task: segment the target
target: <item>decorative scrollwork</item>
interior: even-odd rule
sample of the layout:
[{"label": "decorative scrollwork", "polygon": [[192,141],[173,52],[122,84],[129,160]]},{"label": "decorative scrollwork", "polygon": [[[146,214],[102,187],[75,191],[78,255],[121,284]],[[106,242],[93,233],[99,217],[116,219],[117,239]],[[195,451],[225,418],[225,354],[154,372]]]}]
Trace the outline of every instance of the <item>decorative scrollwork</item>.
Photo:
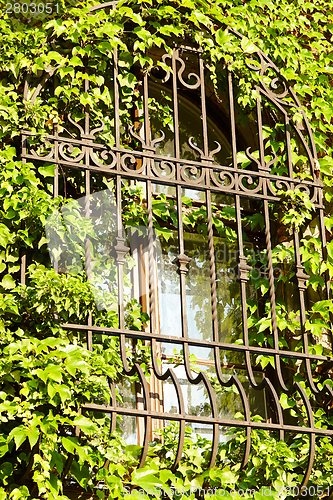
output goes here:
[{"label": "decorative scrollwork", "polygon": [[[259,193],[262,190],[263,184],[264,179],[261,177],[255,177],[248,174],[244,174],[239,176],[239,189],[249,194]],[[252,188],[248,188],[247,186],[254,186]],[[244,183],[248,184],[246,185]]]},{"label": "decorative scrollwork", "polygon": [[[261,83],[268,96],[274,100],[281,101],[281,104],[291,106],[295,106],[295,104],[288,102],[282,102],[282,100],[289,94],[289,89],[283,77],[279,74],[278,70],[275,66],[271,61],[267,61],[263,54],[259,51],[255,54],[259,59],[259,65],[257,60],[252,59],[253,63],[252,65],[250,60],[247,64],[248,68],[257,72],[259,71],[260,75]],[[276,76],[271,78],[267,73],[270,69]],[[270,77],[269,86],[266,84],[265,80]],[[282,88],[282,91],[278,92],[279,88]]]},{"label": "decorative scrollwork", "polygon": [[250,153],[250,151],[251,147],[248,147],[245,152],[248,159],[252,161],[257,165],[259,170],[261,170],[266,169],[257,158]]},{"label": "decorative scrollwork", "polygon": [[161,137],[159,137],[151,141],[151,144],[154,148],[155,146],[155,145],[161,142],[165,139],[165,134],[163,130],[160,130],[161,134],[162,134]]},{"label": "decorative scrollwork", "polygon": [[68,121],[78,129],[79,133],[80,136],[84,136],[85,133],[83,128],[82,127],[79,123],[72,119],[71,114],[70,112],[68,115]]},{"label": "decorative scrollwork", "polygon": [[201,86],[201,80],[199,76],[197,74],[193,73],[189,73],[187,76],[188,79],[194,78],[197,82],[193,84],[186,83],[183,78],[183,74],[186,68],[185,63],[178,55],[175,59],[179,62],[181,66],[177,72],[178,78],[181,84],[186,88],[194,90]]},{"label": "decorative scrollwork", "polygon": [[202,184],[202,183],[205,178],[207,169],[203,167],[200,167],[192,165],[183,165],[181,169],[181,176],[183,180],[189,183],[197,185]]},{"label": "decorative scrollwork", "polygon": [[204,155],[203,151],[195,144],[193,143],[194,137],[192,136],[188,138],[188,143],[190,147],[194,150],[199,153],[200,157],[203,157]]},{"label": "decorative scrollwork", "polygon": [[274,179],[267,179],[267,187],[271,194],[272,194],[277,197],[277,192],[280,191],[287,191],[291,189],[290,182],[284,181],[286,180]]},{"label": "decorative scrollwork", "polygon": [[278,159],[276,154],[274,150],[272,149],[272,158],[268,163],[267,161],[266,166],[267,170],[270,170],[273,165],[275,164]]},{"label": "decorative scrollwork", "polygon": [[[149,75],[153,82],[164,84],[170,79],[171,73],[171,71],[164,68],[168,67],[167,63],[166,62],[167,59],[171,59],[171,55],[167,53],[163,55],[161,59],[164,66],[163,67],[159,66],[155,66],[149,70]],[[154,75],[154,72],[164,72],[165,76],[161,78],[158,78],[160,77]]]},{"label": "decorative scrollwork", "polygon": [[[152,160],[151,162],[151,166],[150,167],[152,172],[158,177],[166,179],[171,179],[175,177],[176,167],[174,163],[170,161],[164,160],[157,162],[156,161]],[[156,164],[156,162],[158,166],[157,168]]]},{"label": "decorative scrollwork", "polygon": [[306,185],[302,184],[298,184],[296,185],[295,186],[295,190],[299,191],[310,196],[311,193],[309,187]]},{"label": "decorative scrollwork", "polygon": [[99,122],[100,120],[101,125],[98,127],[97,127],[90,132],[90,134],[94,139],[95,134],[99,132],[104,130],[105,128],[105,124],[102,119],[98,118]]},{"label": "decorative scrollwork", "polygon": [[41,137],[39,143],[37,147],[39,150],[42,149],[42,145],[48,146],[50,147],[51,145],[50,151],[43,155],[41,151],[37,151],[31,147],[30,150],[30,154],[31,154],[37,158],[40,158],[44,160],[50,160],[54,159],[55,147],[54,145],[49,142],[46,138],[42,137]]},{"label": "decorative scrollwork", "polygon": [[[147,160],[145,156],[142,160],[142,164],[140,167],[140,159],[134,156],[135,155],[130,153],[127,153],[123,154],[120,161],[121,167],[122,167],[124,171],[132,173],[134,171],[138,174],[143,173],[146,167],[147,161]],[[129,164],[130,166],[127,165]]]},{"label": "decorative scrollwork", "polygon": [[[71,143],[67,143],[63,142],[59,145],[59,153],[62,158],[70,162],[74,162],[78,163],[79,162],[84,158],[86,149],[85,146],[80,145],[78,146]],[[69,156],[66,154],[72,154],[74,153],[76,148],[78,148],[79,152],[74,156]]]},{"label": "decorative scrollwork", "polygon": [[233,174],[233,173],[226,171],[220,171],[211,169],[210,171],[210,175],[212,182],[213,185],[220,187],[226,187],[229,189],[233,189],[235,185],[235,178]]},{"label": "decorative scrollwork", "polygon": [[279,76],[275,78],[270,82],[270,87],[272,90],[276,90],[277,91],[281,86],[283,89],[283,91],[276,94],[274,91],[273,94],[275,98],[277,97],[280,99],[282,99],[287,96],[288,92],[288,89],[286,84],[282,77]]},{"label": "decorative scrollwork", "polygon": [[[130,125],[128,129],[131,136],[136,139],[140,142],[143,148],[147,147],[146,146],[146,142],[144,138],[143,138],[134,131],[134,126],[132,125],[131,127]],[[139,124],[138,131],[140,131],[143,125],[142,122]]]},{"label": "decorative scrollwork", "polygon": [[319,202],[319,196],[318,196],[320,188],[318,189],[317,187],[313,187],[312,195],[311,197],[311,193],[309,194],[310,200],[311,203],[315,204]]},{"label": "decorative scrollwork", "polygon": [[205,156],[203,151],[195,144],[193,143],[194,137],[192,136],[188,138],[188,143],[191,148],[196,151],[200,154],[201,159],[205,160],[212,161],[214,160],[213,155],[218,153],[221,149],[222,148],[221,144],[217,141],[215,139],[214,143],[218,145],[217,146],[214,150],[210,151],[207,157]]},{"label": "decorative scrollwork", "polygon": [[211,151],[209,153],[209,157],[213,158],[214,154],[216,154],[220,152],[222,148],[221,144],[217,141],[215,139],[214,143],[217,144],[217,147]]},{"label": "decorative scrollwork", "polygon": [[[102,150],[101,152],[97,150],[90,149],[90,156],[92,160],[95,165],[105,169],[106,167],[110,169],[110,170],[114,168],[116,165],[116,160],[117,162],[116,155],[110,150]],[[101,163],[96,155],[99,154],[100,158],[105,161],[105,163]],[[111,157],[111,163],[109,162]]]}]

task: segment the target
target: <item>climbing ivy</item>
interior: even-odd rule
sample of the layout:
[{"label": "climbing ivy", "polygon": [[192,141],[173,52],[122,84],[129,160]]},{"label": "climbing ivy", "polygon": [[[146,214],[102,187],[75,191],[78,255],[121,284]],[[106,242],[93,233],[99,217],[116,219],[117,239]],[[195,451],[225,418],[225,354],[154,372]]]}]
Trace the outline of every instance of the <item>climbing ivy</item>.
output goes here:
[{"label": "climbing ivy", "polygon": [[[324,273],[333,279],[333,231],[332,202],[333,166],[333,55],[332,46],[333,4],[329,0],[304,1],[232,0],[219,1],[187,0],[121,0],[114,11],[89,11],[97,2],[59,1],[50,13],[34,14],[31,2],[14,8],[8,2],[0,22],[0,164],[0,302],[1,356],[0,365],[0,499],[69,499],[77,489],[93,493],[96,498],[189,498],[203,498],[202,487],[210,498],[293,498],[301,480],[309,448],[307,439],[299,434],[289,445],[267,431],[254,430],[249,466],[245,472],[238,468],[245,441],[243,430],[230,428],[219,448],[216,467],[208,470],[210,442],[187,429],[182,461],[176,470],[170,471],[178,429],[176,424],[166,427],[151,445],[145,467],[137,469],[139,447],[124,443],[119,429],[110,437],[110,417],[81,412],[82,405],[92,400],[110,403],[109,381],[122,379],[118,340],[101,334],[93,351],[86,350],[84,337],[61,327],[59,322],[78,323],[91,314],[99,326],[118,328],[118,317],[113,302],[114,290],[110,290],[108,308],[98,311],[92,287],[87,283],[85,273],[56,273],[52,268],[44,229],[49,216],[66,208],[68,217],[79,212],[64,196],[52,198],[54,167],[47,164],[38,166],[20,161],[20,135],[23,128],[42,138],[56,126],[61,133],[69,113],[78,124],[87,105],[96,124],[103,119],[104,127],[97,137],[111,148],[114,144],[112,112],[113,94],[106,82],[113,79],[108,63],[115,48],[119,51],[120,119],[129,126],[130,110],[143,108],[138,79],[156,63],[151,56],[155,49],[171,50],[172,42],[184,39],[201,47],[217,96],[224,92],[226,66],[233,72],[241,122],[248,120],[255,104],[253,82],[258,76],[247,65],[258,48],[269,55],[298,96],[314,133],[322,181],[325,187],[325,218],[328,256],[321,256],[321,244],[317,235],[304,236],[301,249],[306,272],[310,275],[309,284],[316,296],[308,310],[307,327],[314,340],[309,349],[315,354],[331,355],[327,343],[319,340],[329,334],[333,304],[325,298]],[[293,256],[287,244],[294,230],[312,222],[313,214],[309,199],[304,193],[283,191],[280,207],[270,207],[272,220],[279,228],[279,238],[273,250],[273,262],[278,271],[277,286],[293,280]],[[257,300],[248,300],[250,343],[259,346],[270,345],[270,314],[267,307],[268,278],[261,272],[259,278],[252,276],[251,285],[261,297],[261,312]],[[314,487],[313,499],[332,495],[333,461],[332,444],[325,438],[318,441],[316,460],[309,484]],[[151,201],[156,234],[167,242],[178,225],[175,201],[161,194]],[[281,332],[280,347],[301,350],[299,315],[281,300],[277,305],[277,322]],[[142,187],[123,185],[123,223],[127,227],[147,226]],[[302,366],[296,366],[286,359],[284,364],[295,381],[301,384],[314,406],[317,427],[333,428],[331,403],[324,398],[321,405],[313,401]],[[186,231],[207,235],[206,210],[183,197],[183,223]],[[234,208],[221,209],[213,203],[212,218],[215,234],[236,243]],[[126,308],[126,321],[129,328],[139,330],[150,318],[134,300]],[[293,417],[306,424],[307,418],[301,399],[281,395],[281,406]],[[172,129],[171,109],[165,94],[163,104],[153,97],[149,103],[166,128]],[[136,351],[128,353],[132,361],[139,361],[149,378],[149,354],[147,347],[138,343]],[[313,368],[318,386],[333,385],[328,362]],[[255,233],[264,227],[261,213],[245,215],[245,227]],[[282,148],[278,125],[273,129],[266,128],[272,150],[281,156]],[[266,268],[267,255],[248,251],[248,262],[259,271]],[[306,178],[305,160],[295,143],[291,145],[300,178]],[[53,96],[48,86],[39,89],[39,82],[54,71],[59,83]],[[270,356],[256,356],[256,363],[264,370],[275,362]],[[134,139],[124,126],[121,139],[123,147],[132,147]],[[28,256],[26,283],[20,281],[20,261]],[[78,198],[81,188],[77,175],[67,179]],[[250,161],[243,151],[238,153],[237,161],[244,169]],[[30,77],[30,94],[23,101],[24,77]],[[110,263],[102,261],[103,273],[116,272]],[[222,390],[213,375],[208,375],[217,392]],[[112,191],[109,178],[98,181]],[[171,363],[180,364],[182,356],[176,353]],[[91,82],[90,90],[82,91],[86,78]],[[298,109],[293,116],[296,121],[302,118]],[[93,226],[84,229],[94,238]],[[236,36],[226,28],[238,31],[243,37]],[[163,71],[169,69],[161,62],[157,62]],[[29,6],[28,13],[23,12],[23,5]]]}]

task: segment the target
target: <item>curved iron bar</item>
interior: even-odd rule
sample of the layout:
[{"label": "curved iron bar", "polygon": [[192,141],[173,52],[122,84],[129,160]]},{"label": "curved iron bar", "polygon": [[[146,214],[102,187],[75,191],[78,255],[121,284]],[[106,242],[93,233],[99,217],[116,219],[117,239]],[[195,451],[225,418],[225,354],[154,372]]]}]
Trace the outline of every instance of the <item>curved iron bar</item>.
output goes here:
[{"label": "curved iron bar", "polygon": [[[220,361],[220,351],[218,347],[214,347],[214,352],[215,364],[217,376],[220,383],[223,387],[230,387],[235,384],[241,397],[242,403],[244,410],[246,423],[251,421],[249,402],[243,386],[236,375],[231,376],[228,381],[225,381],[223,375],[221,368]],[[247,439],[246,442],[243,457],[241,466],[241,470],[244,470],[246,467],[249,459],[251,444],[251,428],[248,426],[246,426]]]},{"label": "curved iron bar", "polygon": [[157,362],[156,347],[156,338],[153,338],[151,342],[151,355],[153,370],[156,377],[160,380],[164,381],[171,377],[176,392],[179,410],[179,414],[184,417],[180,422],[179,435],[179,439],[175,459],[172,468],[175,469],[181,459],[184,444],[185,430],[186,420],[185,422],[185,406],[181,387],[178,379],[173,370],[169,368],[163,373],[161,372]]}]

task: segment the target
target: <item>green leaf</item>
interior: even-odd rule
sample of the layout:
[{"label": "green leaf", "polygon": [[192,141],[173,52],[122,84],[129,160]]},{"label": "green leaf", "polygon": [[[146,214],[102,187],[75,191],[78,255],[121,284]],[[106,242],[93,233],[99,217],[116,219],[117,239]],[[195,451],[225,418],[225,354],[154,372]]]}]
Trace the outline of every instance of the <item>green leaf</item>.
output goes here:
[{"label": "green leaf", "polygon": [[6,289],[11,289],[15,288],[16,284],[14,280],[11,275],[7,274],[8,275],[5,275],[1,282],[1,285]]},{"label": "green leaf", "polygon": [[223,30],[222,28],[218,30],[215,35],[217,43],[222,46],[230,42],[230,35],[229,35],[227,30]]},{"label": "green leaf", "polygon": [[45,375],[46,373],[47,377],[57,382],[61,382],[62,380],[62,370],[60,366],[56,365],[48,365],[45,370]]},{"label": "green leaf", "polygon": [[62,403],[65,403],[66,400],[71,399],[71,392],[69,388],[66,385],[62,384],[59,387],[58,385],[57,392],[59,393]]},{"label": "green leaf", "polygon": [[80,416],[75,418],[73,423],[81,429],[84,433],[89,434],[93,433],[96,431],[95,426],[89,419],[83,416]]},{"label": "green leaf", "polygon": [[10,238],[10,231],[8,227],[5,224],[1,223],[0,224],[0,245],[4,247],[6,246]]},{"label": "green leaf", "polygon": [[54,177],[54,176],[56,165],[44,165],[38,168],[38,172],[44,177]]},{"label": "green leaf", "polygon": [[9,439],[14,438],[15,445],[17,450],[26,439],[29,432],[27,428],[22,425],[21,425],[17,427],[13,428],[9,434]]},{"label": "green leaf", "polygon": [[288,398],[287,394],[285,394],[283,393],[280,397],[280,402],[283,409],[292,408],[296,405],[295,401],[289,398]]},{"label": "green leaf", "polygon": [[254,53],[258,51],[258,48],[254,45],[252,41],[247,38],[244,35],[241,41],[241,46],[242,50],[246,53]]},{"label": "green leaf", "polygon": [[52,400],[57,392],[57,387],[51,382],[50,381],[47,385],[47,392]]},{"label": "green leaf", "polygon": [[70,59],[69,63],[70,65],[75,66],[83,66],[83,64],[81,60],[76,56],[74,56]]},{"label": "green leaf", "polygon": [[132,474],[131,484],[139,487],[142,488],[147,491],[148,490],[154,489],[155,486],[160,486],[165,484],[155,475],[149,469],[145,471],[142,471],[134,470]]},{"label": "green leaf", "polygon": [[66,450],[67,451],[72,454],[73,454],[75,450],[78,446],[77,438],[72,437],[68,436],[70,437],[62,437],[61,440],[62,444]]},{"label": "green leaf", "polygon": [[36,444],[39,438],[39,432],[38,428],[34,427],[32,428],[30,428],[28,434],[28,438],[30,445],[31,449]]},{"label": "green leaf", "polygon": [[1,464],[0,471],[0,479],[5,485],[8,484],[8,481],[6,481],[6,478],[11,477],[13,472],[13,465],[9,462],[5,462]]}]

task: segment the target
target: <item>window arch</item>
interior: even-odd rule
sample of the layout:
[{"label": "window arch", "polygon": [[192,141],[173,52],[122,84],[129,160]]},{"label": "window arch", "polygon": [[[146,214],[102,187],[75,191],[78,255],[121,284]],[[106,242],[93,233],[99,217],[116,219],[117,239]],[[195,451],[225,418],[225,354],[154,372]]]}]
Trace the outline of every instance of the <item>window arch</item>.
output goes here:
[{"label": "window arch", "polygon": [[[82,333],[90,350],[105,336],[117,338],[124,371],[123,387],[115,381],[110,381],[111,402],[97,400],[83,406],[83,411],[104,413],[111,416],[111,429],[115,430],[117,415],[124,417],[124,430],[142,445],[140,467],[144,464],[150,440],[165,421],[177,422],[179,439],[174,459],[176,465],[181,457],[187,423],[211,440],[210,467],[215,463],[219,442],[225,438],[225,429],[242,428],[246,437],[241,466],[245,467],[249,456],[252,429],[266,429],[282,437],[301,433],[309,437],[310,454],[303,484],[308,481],[314,457],[316,435],[331,435],[331,430],[315,429],[311,404],[303,386],[291,379],[293,366],[301,365],[314,397],[320,393],[313,379],[313,363],[325,361],[331,340],[324,338],[324,352],[318,355],[308,331],[306,309],[315,301],[313,291],[307,284],[309,269],[301,240],[320,237],[323,246],[316,251],[320,259],[325,253],[322,192],[314,141],[308,121],[294,92],[282,78],[273,62],[258,49],[247,66],[253,73],[253,90],[256,94],[255,106],[236,98],[237,86],[233,73],[223,68],[224,90],[217,96],[200,49],[192,44],[174,44],[171,52],[151,54],[155,67],[143,74],[134,66],[128,75],[121,70],[127,63],[116,51],[101,70],[87,65],[81,73],[83,96],[80,107],[71,104],[69,87],[60,88],[56,71],[44,75],[40,83],[27,80],[25,94],[27,100],[30,85],[33,100],[52,86],[56,95],[64,94],[62,131],[57,124],[42,140],[27,130],[22,132],[22,158],[40,164],[46,161],[56,165],[54,192],[77,200],[48,221],[46,227],[53,266],[60,272],[74,273],[83,265],[96,299],[96,314],[88,316],[86,324],[63,323],[62,328]],[[314,216],[310,225],[300,217],[292,234],[284,232],[283,219],[298,197],[311,204]],[[284,412],[279,399],[297,393],[300,412],[306,416],[303,423]],[[93,115],[89,110],[89,92],[101,92],[100,114]],[[103,324],[99,311],[108,311],[109,325]],[[116,1],[92,8],[116,8]],[[117,402],[117,391],[124,391],[123,405]],[[331,387],[325,386],[323,391],[332,396]],[[136,359],[146,360],[144,370]],[[131,386],[126,377],[137,377]],[[230,36],[242,36],[230,30]],[[66,235],[57,240],[61,231]]]}]

